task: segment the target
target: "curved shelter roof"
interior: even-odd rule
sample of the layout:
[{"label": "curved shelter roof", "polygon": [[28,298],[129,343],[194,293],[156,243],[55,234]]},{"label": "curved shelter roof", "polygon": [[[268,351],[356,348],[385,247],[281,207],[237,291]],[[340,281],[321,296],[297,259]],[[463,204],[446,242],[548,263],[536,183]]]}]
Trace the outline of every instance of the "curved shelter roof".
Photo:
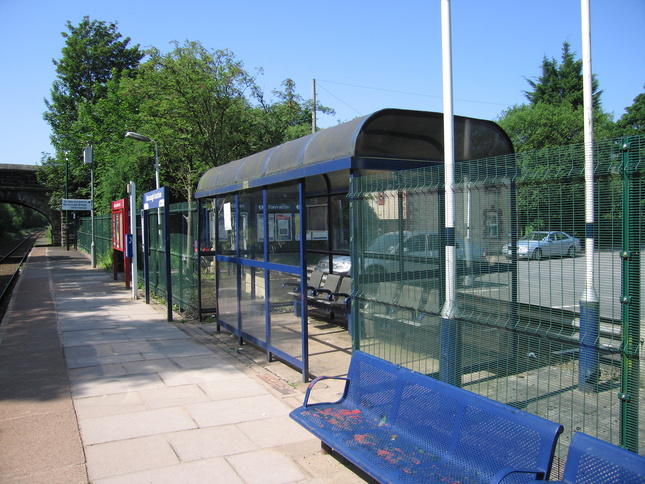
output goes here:
[{"label": "curved shelter roof", "polygon": [[[254,187],[258,187],[324,173],[353,168],[387,170],[397,170],[419,166],[418,162],[435,164],[443,162],[443,115],[439,113],[394,109],[386,109],[318,132],[209,170],[200,178],[195,198],[203,198]],[[454,120],[455,126],[455,158],[457,162],[513,153],[512,143],[504,131],[496,124],[490,121],[456,116]]]}]

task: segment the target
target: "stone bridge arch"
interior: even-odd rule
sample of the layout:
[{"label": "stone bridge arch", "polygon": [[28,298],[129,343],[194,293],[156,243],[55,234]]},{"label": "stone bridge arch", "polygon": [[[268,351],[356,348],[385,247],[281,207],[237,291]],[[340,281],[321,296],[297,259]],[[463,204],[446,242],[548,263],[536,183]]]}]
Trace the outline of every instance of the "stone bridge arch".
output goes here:
[{"label": "stone bridge arch", "polygon": [[37,178],[36,173],[39,167],[32,165],[0,164],[0,202],[22,205],[35,210],[44,215],[48,220],[52,227],[53,245],[61,245],[61,212],[54,210],[50,207],[50,196],[47,188],[40,184]]}]

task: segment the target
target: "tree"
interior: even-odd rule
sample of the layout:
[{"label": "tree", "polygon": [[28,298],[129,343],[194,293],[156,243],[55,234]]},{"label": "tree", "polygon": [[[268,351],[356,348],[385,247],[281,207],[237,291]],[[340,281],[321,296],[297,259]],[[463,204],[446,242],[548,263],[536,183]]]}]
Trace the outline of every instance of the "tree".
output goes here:
[{"label": "tree", "polygon": [[[566,102],[574,109],[582,108],[584,100],[583,87],[582,59],[575,60],[574,54],[570,50],[569,42],[564,42],[562,52],[562,61],[560,65],[554,58],[549,59],[545,56],[542,63],[542,74],[534,80],[526,79],[534,91],[523,91],[532,105],[543,104],[558,105]],[[593,92],[593,103],[595,109],[600,107],[600,97],[603,91],[598,91],[598,83],[594,75],[592,82]]]},{"label": "tree", "polygon": [[[262,133],[262,139],[267,148],[310,134],[313,104],[313,100],[304,100],[296,91],[296,83],[288,78],[281,83],[285,91],[274,90],[273,93],[278,101],[268,104],[261,96],[258,114],[259,120],[259,128]],[[334,110],[328,107],[317,104],[316,111],[325,114],[335,114]]]},{"label": "tree", "polygon": [[[536,151],[544,148],[568,145],[584,141],[583,110],[574,108],[571,104],[565,101],[559,104],[539,103],[532,105],[516,105],[502,112],[497,121],[510,137],[512,141],[516,152]],[[596,139],[612,137],[613,124],[610,115],[599,110],[594,110],[594,129]]]},{"label": "tree", "polygon": [[[545,148],[583,142],[584,127],[582,61],[575,58],[567,41],[563,45],[562,63],[560,64],[554,59],[543,58],[541,75],[533,80],[527,79],[533,90],[524,92],[530,104],[516,105],[502,112],[497,120],[500,126],[511,136],[516,152],[539,150]],[[613,124],[611,116],[603,111],[597,81],[593,79],[594,117],[594,129],[597,140],[612,136]]]},{"label": "tree", "polygon": [[[566,41],[563,46],[562,63],[544,58],[541,75],[533,80],[527,80],[534,90],[525,92],[529,104],[515,105],[501,113],[497,121],[510,136],[516,152],[524,154],[516,158],[520,175],[516,181],[518,217],[521,225],[545,228],[565,227],[569,231],[574,231],[573,220],[584,220],[584,213],[566,214],[550,210],[550,207],[565,206],[574,195],[571,185],[571,176],[578,176],[584,171],[584,159],[577,156],[565,156],[566,151],[548,149],[584,142],[584,124],[582,62],[575,59]],[[594,129],[596,140],[612,136],[613,122],[610,115],[602,110],[597,80],[593,79],[594,119]],[[554,155],[559,157],[551,163],[547,163]]]},{"label": "tree", "polygon": [[616,123],[616,129],[615,136],[630,136],[645,135],[645,91],[635,98],[632,105],[625,108],[626,111]]},{"label": "tree", "polygon": [[54,191],[53,202],[59,200],[65,191],[65,171],[69,172],[70,196],[87,196],[89,191],[89,170],[82,162],[82,150],[87,143],[94,142],[95,132],[89,130],[88,126],[100,124],[93,109],[107,95],[109,81],[116,81],[127,71],[136,68],[143,55],[138,46],[128,47],[130,38],[123,39],[117,28],[117,24],[98,21],[85,16],[76,28],[69,21],[65,24],[69,32],[63,32],[62,36],[66,39],[61,59],[52,61],[56,67],[57,78],[53,83],[50,100],[45,100],[47,110],[44,114],[44,118],[52,128],[51,140],[56,152],[55,157],[43,156],[40,179]]},{"label": "tree", "polygon": [[231,52],[226,50],[212,51],[205,48],[198,42],[187,42],[181,45],[175,41],[173,52],[164,54],[154,47],[147,52],[149,59],[140,66],[137,77],[123,81],[119,96],[138,100],[138,114],[129,129],[144,134],[158,142],[163,182],[173,188],[180,199],[188,201],[193,200],[193,191],[200,176],[210,167],[247,155],[249,140],[253,135],[250,125],[250,104],[246,97],[247,92],[253,94],[257,88],[253,78]]}]

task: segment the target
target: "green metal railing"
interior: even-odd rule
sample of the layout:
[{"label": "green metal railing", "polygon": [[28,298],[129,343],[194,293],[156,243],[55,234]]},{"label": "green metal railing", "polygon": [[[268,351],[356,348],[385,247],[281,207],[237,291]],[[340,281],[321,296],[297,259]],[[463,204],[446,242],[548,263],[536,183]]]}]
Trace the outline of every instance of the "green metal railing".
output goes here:
[{"label": "green metal railing", "polygon": [[[178,203],[170,206],[171,253],[172,289],[173,303],[177,309],[193,314],[197,314],[197,257],[195,244],[197,229],[196,204]],[[150,293],[164,299],[166,294],[165,250],[159,238],[159,219],[155,208],[148,213],[150,227]],[[112,227],[111,216],[94,216],[94,235],[97,260],[112,261]],[[89,253],[91,245],[91,218],[80,218],[78,233],[78,244],[80,249]],[[139,234],[138,247],[138,281],[143,288],[143,255],[141,247],[141,220],[137,219],[137,225]],[[190,223],[191,231],[187,230]]]},{"label": "green metal railing", "polygon": [[[645,169],[645,137],[598,141],[593,149],[595,166],[594,285],[601,301],[593,350],[597,371],[589,388],[578,387],[581,341],[580,299],[586,287],[584,145],[571,146],[461,163],[456,166],[454,187],[456,208],[457,330],[447,345],[442,333],[441,312],[445,296],[444,191],[442,166],[354,178],[349,194],[352,206],[352,254],[354,347],[420,372],[440,378],[443,361],[457,362],[462,387],[564,424],[565,430],[558,455],[564,460],[569,441],[575,431],[582,431],[642,453],[645,437],[642,323],[645,198],[643,176]],[[528,244],[519,239],[534,232],[555,232],[553,241]]]},{"label": "green metal railing", "polygon": [[[94,232],[95,252],[97,260],[111,260],[112,250],[112,228],[111,215],[94,216]],[[89,217],[78,218],[77,239],[78,248],[88,253],[91,253],[92,233],[92,219]]]}]

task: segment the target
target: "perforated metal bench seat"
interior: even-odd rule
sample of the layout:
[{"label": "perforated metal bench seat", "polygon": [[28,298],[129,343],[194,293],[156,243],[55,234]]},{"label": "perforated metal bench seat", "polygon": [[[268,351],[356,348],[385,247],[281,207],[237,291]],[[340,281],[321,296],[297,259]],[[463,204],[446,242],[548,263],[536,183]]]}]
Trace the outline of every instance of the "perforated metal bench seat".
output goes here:
[{"label": "perforated metal bench seat", "polygon": [[[483,483],[498,482],[509,483],[528,482],[548,477],[557,440],[563,426],[534,415],[401,367],[359,351],[354,351],[347,377],[320,377],[311,382],[306,392],[303,406],[291,411],[291,417],[321,439],[323,445],[338,453],[381,482],[436,482]],[[329,378],[346,380],[344,395],[337,403],[309,403],[310,394],[316,383]]]},{"label": "perforated metal bench seat", "polygon": [[562,481],[548,481],[553,483],[558,482],[568,484],[593,484],[597,483],[610,484],[645,484],[645,457],[623,448],[577,431],[573,438],[568,453]]}]

